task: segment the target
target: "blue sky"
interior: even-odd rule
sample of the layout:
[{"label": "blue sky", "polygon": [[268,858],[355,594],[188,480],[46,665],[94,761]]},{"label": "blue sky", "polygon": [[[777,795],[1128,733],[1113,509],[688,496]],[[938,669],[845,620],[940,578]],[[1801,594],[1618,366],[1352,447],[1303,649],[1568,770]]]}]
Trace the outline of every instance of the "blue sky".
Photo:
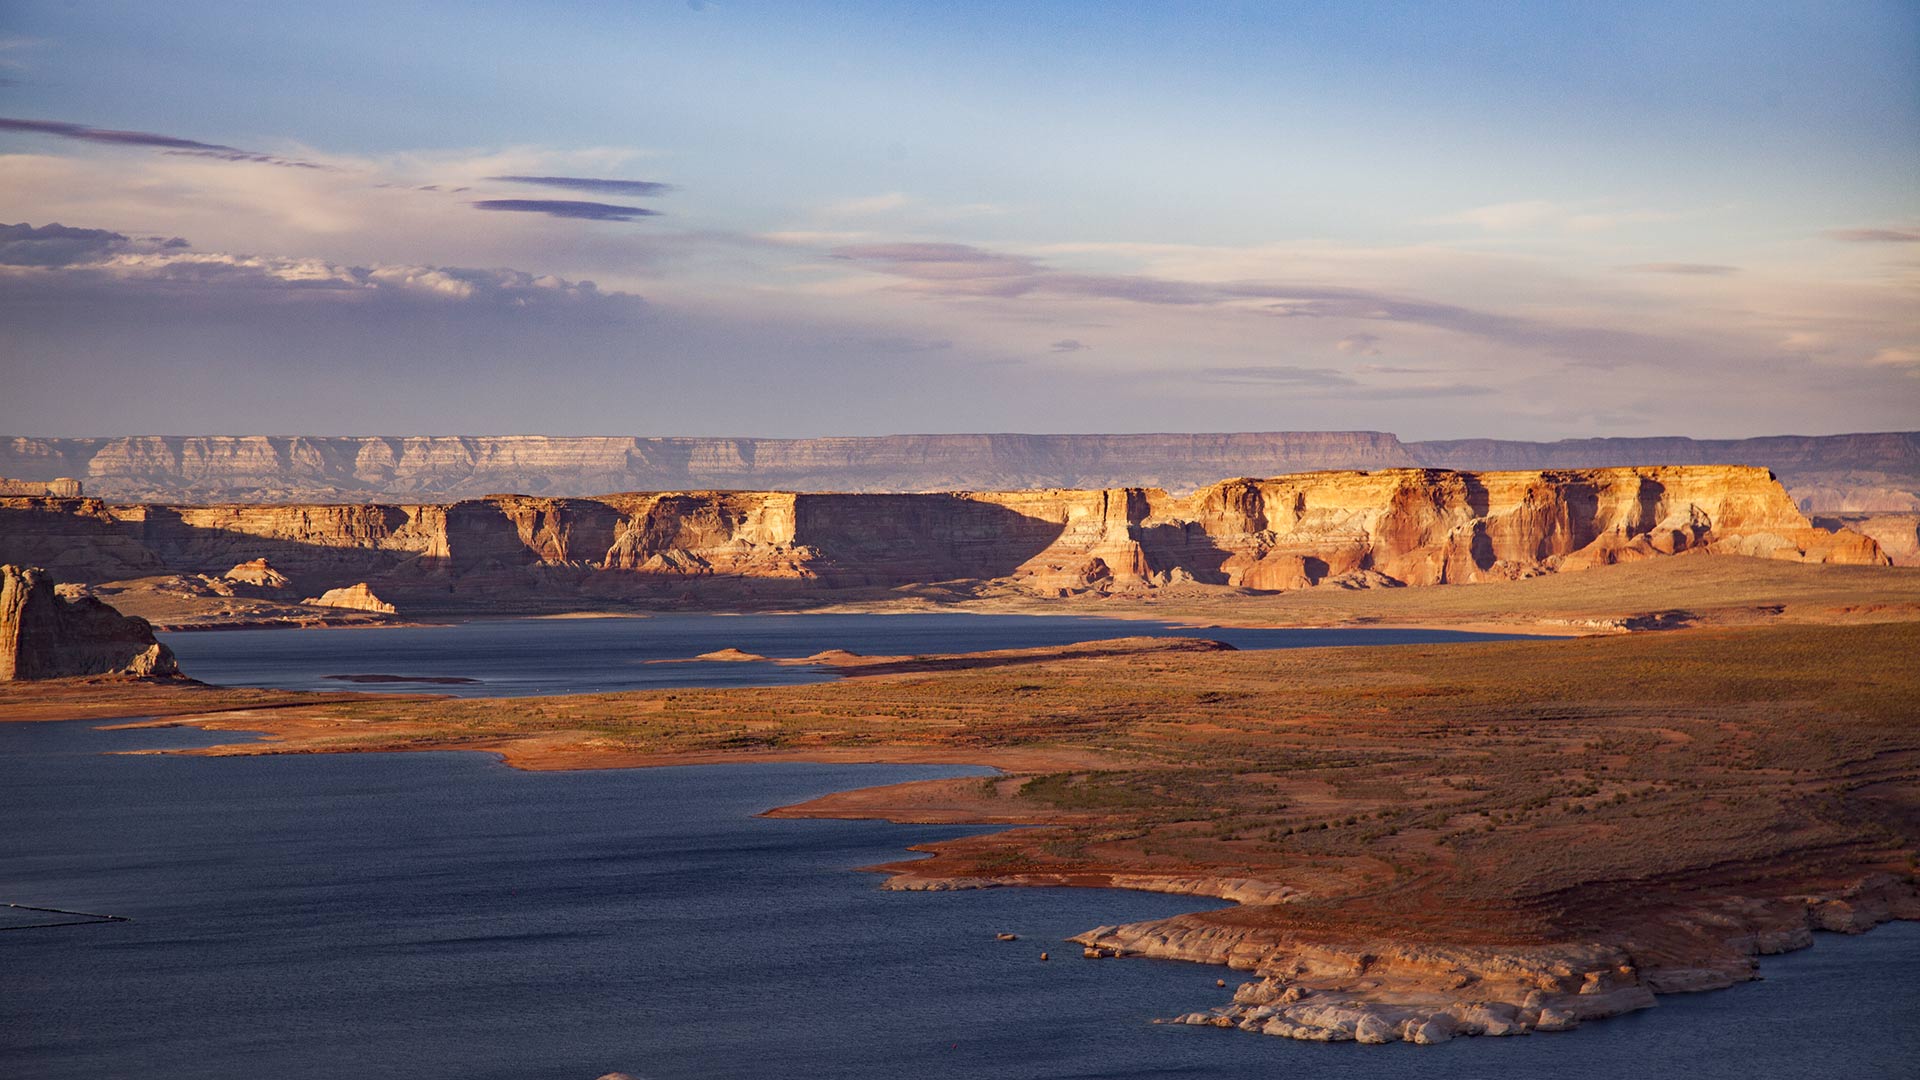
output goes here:
[{"label": "blue sky", "polygon": [[[0,10],[0,155],[0,222],[28,227],[0,236],[0,364],[15,392],[0,400],[4,433],[509,431],[791,435],[903,431],[1374,428],[1414,437],[1831,431],[1914,427],[1920,418],[1920,4],[765,4],[741,2],[504,5],[22,4]],[[107,401],[84,388],[144,378],[155,392]],[[554,178],[665,183],[670,191],[571,184]]]}]

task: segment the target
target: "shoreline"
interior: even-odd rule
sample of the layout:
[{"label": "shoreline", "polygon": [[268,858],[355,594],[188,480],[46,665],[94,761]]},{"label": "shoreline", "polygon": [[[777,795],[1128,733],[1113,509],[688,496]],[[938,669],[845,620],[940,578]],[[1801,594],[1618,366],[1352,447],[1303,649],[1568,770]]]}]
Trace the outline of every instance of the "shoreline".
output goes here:
[{"label": "shoreline", "polygon": [[[1750,914],[1773,925],[1743,938],[1739,964],[1680,970],[1638,970],[1628,949],[1592,942],[1474,947],[1387,936],[1361,941],[1265,941],[1261,933],[1223,934],[1201,922],[1208,911],[1089,930],[1069,938],[1089,960],[1145,957],[1224,967],[1251,976],[1220,1006],[1154,1022],[1226,1028],[1305,1041],[1434,1044],[1465,1036],[1501,1036],[1572,1030],[1581,1024],[1653,1007],[1661,995],[1715,991],[1762,978],[1758,958],[1812,948],[1818,933],[1861,934],[1892,921],[1920,921],[1920,896],[1912,880],[1879,873],[1830,894],[1773,900],[1774,912],[1758,911],[1769,902],[1745,899]],[[1100,762],[1056,756],[937,752],[913,754],[878,748],[822,752],[623,755],[601,751],[514,753],[512,745],[424,745],[394,750],[248,750],[249,746],[271,747],[280,737],[266,730],[226,728],[242,718],[219,713],[102,726],[103,731],[174,727],[254,733],[256,740],[200,748],[120,751],[155,756],[263,756],[290,753],[478,752],[516,770],[551,771],[773,764],[940,764],[993,768],[999,775],[912,781],[847,789],[759,812],[755,817],[821,820],[878,820],[896,824],[1032,825],[1028,819],[987,817],[911,797],[933,789],[1009,779],[1015,769],[1094,766]],[[1281,906],[1307,898],[1284,885],[1199,874],[1108,873],[970,876],[919,873],[924,858],[859,867],[854,872],[885,874],[881,889],[908,891],[1032,887],[1109,888],[1214,898],[1245,909]],[[933,855],[950,840],[906,849]]]},{"label": "shoreline", "polygon": [[829,605],[821,608],[746,609],[733,606],[717,606],[711,609],[646,611],[593,610],[559,613],[533,611],[423,617],[389,620],[274,619],[189,623],[151,623],[155,633],[202,633],[255,630],[376,630],[448,627],[477,622],[643,620],[681,616],[738,617],[797,617],[847,615],[882,617],[921,615],[1060,618],[1156,623],[1171,628],[1194,630],[1221,629],[1252,630],[1377,630],[1444,631],[1536,637],[1568,637],[1647,631],[1630,627],[1597,625],[1605,620],[1521,620],[1517,621],[1422,619],[1383,621],[1367,618],[1339,622],[1317,621],[1279,622],[1196,615],[1171,615],[1147,611],[1045,610],[1045,599],[1003,610],[942,606]]},{"label": "shoreline", "polygon": [[[1920,918],[1914,878],[1920,736],[1913,724],[1920,623],[1788,625],[1429,645],[1226,651],[1196,639],[1116,639],[1097,644],[880,661],[831,682],[774,688],[686,689],[504,699],[220,689],[171,681],[73,680],[0,689],[0,719],[145,717],[129,724],[247,732],[251,741],[165,752],[201,755],[470,750],[530,771],[785,762],[975,765],[998,774],[852,789],[765,811],[770,815],[1008,827],[917,846],[918,858],[876,866],[894,891],[1053,885],[1131,888],[1236,901],[1236,906],[1086,932],[1077,939],[1090,956],[1143,955],[1224,965],[1249,974],[1231,1004],[1181,1019],[1306,1039],[1434,1042],[1460,1035],[1552,1030],[1649,1005],[1655,994],[1722,987],[1754,977],[1755,956],[1806,946],[1815,930],[1861,931],[1888,918]],[[1872,677],[1837,677],[1835,657]]]}]

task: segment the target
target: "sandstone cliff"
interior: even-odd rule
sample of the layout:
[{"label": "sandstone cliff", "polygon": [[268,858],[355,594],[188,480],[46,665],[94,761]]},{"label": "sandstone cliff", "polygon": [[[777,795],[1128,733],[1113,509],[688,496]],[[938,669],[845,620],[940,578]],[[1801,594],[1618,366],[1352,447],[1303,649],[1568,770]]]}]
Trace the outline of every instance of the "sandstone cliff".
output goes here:
[{"label": "sandstone cliff", "polygon": [[1456,584],[1515,578],[1693,551],[1807,561],[1885,564],[1885,554],[1865,535],[1813,528],[1766,469],[1712,466],[1480,473],[1409,469],[1318,473],[1219,482],[1182,497],[1140,487],[887,495],[716,492],[638,493],[579,500],[500,496],[441,505],[113,505],[94,500],[0,500],[0,559],[54,565],[70,580],[93,583],[171,574],[223,575],[256,559],[318,590],[358,587],[417,612],[458,608],[464,600],[576,589],[604,595],[758,582],[813,589],[1002,580],[1043,595],[1212,586],[1264,591],[1304,588]]},{"label": "sandstone cliff", "polygon": [[1844,514],[1814,519],[1817,526],[1831,530],[1846,529],[1872,538],[1897,566],[1920,566],[1920,513],[1883,513],[1879,514]]},{"label": "sandstone cliff", "polygon": [[1478,439],[1412,443],[1378,432],[1260,432],[1207,434],[1065,435],[978,434],[796,439],[494,436],[422,437],[187,436],[68,439],[0,438],[0,473],[39,481],[78,476],[98,496],[163,502],[243,500],[289,502],[464,498],[505,490],[555,496],[585,491],[720,489],[874,492],[1128,486],[1190,491],[1222,476],[1419,466],[1469,470],[1543,470],[1655,464],[1744,464],[1774,469],[1805,509],[1887,511],[1920,510],[1920,432],[1706,441],[1683,438],[1586,439],[1544,443]]},{"label": "sandstone cliff", "polygon": [[171,650],[156,641],[146,620],[125,616],[91,596],[67,601],[56,594],[53,578],[43,569],[0,565],[0,681],[23,680],[102,674],[157,676],[178,674]]}]

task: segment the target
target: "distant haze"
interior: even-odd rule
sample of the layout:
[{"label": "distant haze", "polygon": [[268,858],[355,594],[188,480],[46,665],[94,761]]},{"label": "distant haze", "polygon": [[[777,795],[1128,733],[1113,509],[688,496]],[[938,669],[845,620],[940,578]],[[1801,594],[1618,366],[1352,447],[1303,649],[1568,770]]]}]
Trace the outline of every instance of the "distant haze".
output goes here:
[{"label": "distant haze", "polygon": [[1433,467],[1479,470],[1519,470],[1685,464],[1744,464],[1773,469],[1803,507],[1825,510],[1920,510],[1920,432],[1706,441],[1680,437],[1606,440],[1405,442],[1389,432],[1292,432],[1085,435],[973,434],[814,439],[495,436],[432,437],[177,436],[59,439],[0,436],[0,475],[22,480],[82,479],[90,496],[168,502],[250,502],[445,501],[506,492],[545,496],[579,496],[611,492],[714,489],[880,492],[1136,487],[1185,491],[1237,476],[1262,477],[1319,470]]}]

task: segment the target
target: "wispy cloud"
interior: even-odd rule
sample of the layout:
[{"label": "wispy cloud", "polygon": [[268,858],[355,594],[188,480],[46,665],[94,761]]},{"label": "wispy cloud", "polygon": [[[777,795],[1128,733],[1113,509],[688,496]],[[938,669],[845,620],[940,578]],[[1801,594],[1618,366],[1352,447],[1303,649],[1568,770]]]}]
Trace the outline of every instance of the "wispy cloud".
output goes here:
[{"label": "wispy cloud", "polygon": [[489,181],[542,186],[604,194],[648,197],[663,195],[676,189],[673,185],[654,181],[568,176],[504,175],[486,177]]},{"label": "wispy cloud", "polygon": [[626,293],[603,293],[592,283],[504,268],[485,269],[405,264],[349,265],[311,257],[192,251],[182,238],[135,238],[109,230],[67,227],[57,224],[36,227],[25,224],[0,225],[0,279],[17,286],[141,289],[161,288],[215,291],[230,299],[266,293],[329,295],[344,299],[396,297],[442,302],[475,302],[508,309],[603,301],[639,304],[639,298]]},{"label": "wispy cloud", "polygon": [[1051,343],[1048,350],[1055,353],[1072,353],[1082,351],[1092,347],[1077,339],[1061,339]]},{"label": "wispy cloud", "polygon": [[0,224],[0,266],[51,268],[101,262],[113,256],[138,249],[161,250],[187,247],[186,241],[179,238],[152,238],[140,243],[119,232],[102,229],[68,227],[57,223],[36,227],[26,223]]},{"label": "wispy cloud", "polygon": [[1831,230],[1824,234],[1831,239],[1852,243],[1920,243],[1920,228],[1877,228],[1869,227]]},{"label": "wispy cloud", "polygon": [[1379,335],[1364,332],[1349,335],[1339,340],[1335,346],[1338,351],[1350,355],[1378,355],[1380,351],[1377,346],[1382,339]]},{"label": "wispy cloud", "polygon": [[1235,385],[1266,386],[1294,390],[1310,396],[1319,394],[1336,395],[1345,400],[1391,400],[1412,398],[1481,396],[1495,392],[1490,387],[1468,384],[1381,385],[1364,383],[1337,369],[1291,365],[1267,365],[1263,366],[1226,366],[1202,368],[1194,374],[1203,382]]},{"label": "wispy cloud", "polygon": [[1524,200],[1472,208],[1432,219],[1432,224],[1453,225],[1472,225],[1491,232],[1509,232],[1553,230],[1581,233],[1607,232],[1624,226],[1671,220],[1681,215],[1669,211],[1615,209],[1599,203],[1566,204],[1545,200]]},{"label": "wispy cloud", "polygon": [[470,204],[479,210],[494,211],[536,213],[557,218],[624,222],[646,217],[659,216],[659,212],[642,207],[573,200],[515,199],[476,200]]},{"label": "wispy cloud", "polygon": [[847,339],[849,345],[884,354],[912,354],[948,351],[954,347],[953,340],[941,338],[921,338],[898,335],[856,337]]},{"label": "wispy cloud", "polygon": [[1278,318],[1342,319],[1417,324],[1537,350],[1548,350],[1592,363],[1612,363],[1663,342],[1638,332],[1543,321],[1350,287],[1304,282],[1231,281],[1221,282],[1188,281],[1141,275],[1101,275],[1059,271],[1031,258],[952,243],[904,242],[834,248],[834,257],[862,264],[904,281],[902,287],[920,293],[967,298],[1011,299],[1037,297],[1116,301],[1163,306],[1236,306],[1251,313]]},{"label": "wispy cloud", "polygon": [[265,154],[226,145],[149,132],[95,128],[70,122],[0,117],[0,130],[43,135],[99,144],[157,149],[163,152],[231,161],[261,163],[294,168],[322,169],[327,167],[315,163]]},{"label": "wispy cloud", "polygon": [[1349,376],[1330,368],[1313,368],[1290,365],[1269,366],[1223,366],[1202,368],[1197,373],[1200,378],[1208,382],[1336,388],[1352,387],[1359,384]]},{"label": "wispy cloud", "polygon": [[1625,271],[1639,273],[1649,273],[1688,276],[1726,276],[1740,273],[1740,267],[1721,264],[1678,262],[1653,262],[1628,265],[1620,268]]}]

